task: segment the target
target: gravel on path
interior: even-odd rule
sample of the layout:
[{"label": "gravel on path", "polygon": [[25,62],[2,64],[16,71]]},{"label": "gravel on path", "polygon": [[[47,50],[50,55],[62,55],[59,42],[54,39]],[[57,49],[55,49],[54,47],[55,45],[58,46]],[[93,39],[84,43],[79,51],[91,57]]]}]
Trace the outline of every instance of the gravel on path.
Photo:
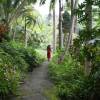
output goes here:
[{"label": "gravel on path", "polygon": [[49,100],[49,98],[45,95],[44,91],[48,89],[48,90],[52,88],[53,86],[53,85],[48,78],[48,63],[47,61],[43,63],[40,65],[40,67],[35,68],[33,72],[27,75],[27,76],[24,80],[24,84],[22,84],[19,90],[20,94],[18,97],[13,98],[13,100]]}]

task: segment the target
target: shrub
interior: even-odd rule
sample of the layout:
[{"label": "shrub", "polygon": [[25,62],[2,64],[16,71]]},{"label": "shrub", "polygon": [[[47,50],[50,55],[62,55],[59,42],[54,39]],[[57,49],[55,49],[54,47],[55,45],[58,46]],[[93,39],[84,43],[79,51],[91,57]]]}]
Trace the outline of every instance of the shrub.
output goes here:
[{"label": "shrub", "polygon": [[26,62],[29,66],[28,69],[30,71],[32,71],[35,67],[39,66],[40,63],[44,60],[43,56],[42,56],[32,47],[31,46],[27,48],[24,48],[24,45],[20,43],[16,42],[12,42],[11,40],[10,45],[12,46],[16,49],[17,49],[18,52],[20,52],[21,56]]},{"label": "shrub", "polygon": [[1,49],[0,50],[0,96],[6,95],[10,93],[14,93],[19,83],[20,75],[20,73],[17,69],[16,71],[16,66],[18,65],[14,65],[13,62],[14,61],[12,56],[8,54]]},{"label": "shrub", "polygon": [[97,55],[95,59],[94,60],[94,65],[92,70],[89,76],[85,76],[84,74],[84,70],[83,68],[77,60],[73,59],[70,55],[66,56],[65,60],[61,64],[57,64],[57,60],[58,56],[56,55],[53,59],[49,66],[49,70],[50,78],[54,81],[55,85],[57,88],[58,94],[61,99],[62,100],[99,100],[100,98],[100,73],[99,60]]},{"label": "shrub", "polygon": [[26,48],[25,49],[23,45],[18,43],[12,42],[7,42],[9,43],[5,42],[3,43],[1,43],[0,48],[2,48],[6,53],[10,54],[13,58],[14,59],[15,59],[14,63],[17,64],[18,64],[18,68],[22,71],[25,71],[26,69],[30,71],[33,71],[34,68],[38,66],[41,62],[42,60],[43,62],[43,58],[39,57],[41,56],[39,55],[38,54],[35,50],[35,49],[31,47]]},{"label": "shrub", "polygon": [[10,94],[14,94],[16,91],[24,73],[28,71],[32,71],[34,67],[37,67],[38,65],[42,60],[39,56],[34,49],[35,48],[24,48],[24,46],[19,44],[20,43],[7,42],[4,42],[0,43],[0,99],[1,99],[5,96],[9,95]]},{"label": "shrub", "polygon": [[22,58],[29,64],[29,68],[28,69],[29,71],[33,71],[33,67],[34,68],[38,66],[36,55],[36,52],[34,50],[24,49],[26,48],[22,48],[18,50],[20,51],[19,52],[22,54]]},{"label": "shrub", "polygon": [[57,55],[50,64],[49,67],[49,71],[51,79],[53,79],[53,80],[57,87],[59,96],[60,96],[62,100],[68,100],[66,99],[71,100],[79,100],[79,97],[77,96],[80,92],[81,91],[81,87],[83,86],[84,81],[83,81],[85,77],[84,75],[82,66],[74,60],[72,58],[69,54],[64,61],[63,63],[59,64],[58,65],[55,59],[57,59]]},{"label": "shrub", "polygon": [[0,46],[0,48],[4,50],[4,52],[5,52],[10,55],[12,56],[13,60],[13,62],[12,63],[16,65],[17,65],[16,68],[17,69],[18,69],[23,72],[23,71],[27,71],[26,70],[28,66],[28,65],[22,57],[21,58],[22,55],[18,50],[13,47],[8,43],[1,43]]}]

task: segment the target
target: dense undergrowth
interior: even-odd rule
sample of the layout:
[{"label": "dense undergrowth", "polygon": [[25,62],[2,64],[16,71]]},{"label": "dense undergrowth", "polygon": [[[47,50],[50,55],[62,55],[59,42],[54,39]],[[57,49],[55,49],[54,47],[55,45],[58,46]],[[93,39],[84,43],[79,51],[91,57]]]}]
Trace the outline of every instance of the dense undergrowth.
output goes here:
[{"label": "dense undergrowth", "polygon": [[23,48],[25,47],[20,43],[12,42],[4,42],[0,43],[0,98],[3,99],[8,95],[15,94],[20,82],[25,74],[25,73],[29,71],[33,71],[33,69],[39,65],[43,60],[43,57],[38,54],[35,50],[35,49],[31,47],[27,48]]},{"label": "dense undergrowth", "polygon": [[[58,62],[57,60],[59,56],[59,54],[57,54],[55,55],[50,63],[49,67],[49,71],[50,77],[53,81],[55,84],[57,90],[56,90],[58,95],[61,99],[62,100],[100,100],[100,60],[99,51],[100,49],[98,45],[92,47],[94,48],[90,49],[91,45],[89,46],[88,47],[88,56],[90,52],[92,56],[91,55],[92,67],[91,72],[87,76],[84,72],[84,67],[82,59],[82,53],[84,57],[84,49],[83,47],[83,52],[81,48],[81,52],[76,56],[75,57],[73,53],[68,55],[66,55],[66,57],[62,63],[58,64]],[[81,59],[79,59],[78,55],[81,56]],[[91,49],[91,53],[90,51]]]}]

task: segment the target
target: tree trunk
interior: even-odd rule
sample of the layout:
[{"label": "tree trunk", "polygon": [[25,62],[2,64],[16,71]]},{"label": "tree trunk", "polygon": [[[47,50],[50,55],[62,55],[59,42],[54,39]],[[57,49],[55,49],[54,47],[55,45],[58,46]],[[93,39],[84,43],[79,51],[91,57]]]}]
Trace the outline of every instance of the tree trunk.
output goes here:
[{"label": "tree trunk", "polygon": [[61,12],[62,8],[62,4],[61,0],[59,0],[59,48],[60,50],[63,46],[63,42],[62,31],[62,17]]},{"label": "tree trunk", "polygon": [[66,47],[66,51],[68,51],[70,46],[71,44],[72,46],[72,35],[74,32],[76,19],[77,16],[74,14],[74,10],[77,8],[78,0],[71,0],[71,24],[70,31],[68,37],[67,46]]},{"label": "tree trunk", "polygon": [[86,5],[86,13],[85,11],[86,17],[86,29],[89,31],[93,30],[92,29],[92,5],[90,3]]},{"label": "tree trunk", "polygon": [[[86,19],[86,28],[88,32],[91,32],[92,28],[92,7],[91,3],[88,3],[87,1],[86,10],[85,8],[86,13],[85,11]],[[85,62],[85,74],[88,75],[89,75],[89,74],[91,70],[91,61],[88,60],[86,56],[84,59],[86,60],[84,60]],[[86,46],[88,41],[88,39],[86,42]]]},{"label": "tree trunk", "polygon": [[65,50],[61,55],[58,61],[58,63],[63,61],[65,57],[66,51],[67,53],[69,49],[72,42],[72,34],[74,31],[75,20],[76,16],[73,12],[76,7],[77,7],[78,1],[79,0],[75,0],[75,2],[72,0],[71,0],[72,4],[71,2],[72,6],[70,7],[73,7],[71,11],[72,11],[71,16],[71,24],[70,31],[67,37],[66,38],[67,42],[66,43]]},{"label": "tree trunk", "polygon": [[56,48],[56,37],[55,30],[56,32],[55,26],[56,28],[55,21],[55,8],[54,6],[53,13],[53,52],[55,52]]},{"label": "tree trunk", "polygon": [[25,18],[25,48],[27,48],[28,44],[28,33],[26,31],[26,26],[27,28],[26,21],[26,16]]},{"label": "tree trunk", "polygon": [[[78,0],[77,1],[73,0],[71,0],[71,19],[74,15],[75,17],[74,21],[75,19],[73,32],[74,33],[78,32],[77,31],[77,15],[74,14],[74,10],[77,9],[78,5]],[[75,7],[74,8],[74,6],[75,6]]]}]

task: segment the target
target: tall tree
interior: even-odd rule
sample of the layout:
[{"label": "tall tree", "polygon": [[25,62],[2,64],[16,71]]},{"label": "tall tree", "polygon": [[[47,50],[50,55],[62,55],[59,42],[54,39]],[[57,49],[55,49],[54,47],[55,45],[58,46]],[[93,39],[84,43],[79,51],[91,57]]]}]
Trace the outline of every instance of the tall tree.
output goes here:
[{"label": "tall tree", "polygon": [[68,51],[70,46],[72,43],[72,34],[74,33],[75,23],[76,19],[76,15],[75,12],[74,12],[77,7],[78,1],[79,0],[71,0],[71,25],[69,35],[68,34],[68,39],[66,47],[66,51]]},{"label": "tall tree", "polygon": [[[62,28],[62,16],[61,12],[62,10],[62,6],[63,0],[52,0],[50,2],[50,9],[52,9],[55,5],[57,1],[59,2],[59,48],[60,50],[63,46],[63,41]],[[46,1],[47,0],[40,0],[40,4],[44,4]]]},{"label": "tall tree", "polygon": [[63,46],[63,41],[62,28],[62,12],[61,14],[62,10],[62,0],[59,0],[59,48],[60,50]]},{"label": "tall tree", "polygon": [[19,15],[23,14],[21,12],[24,7],[25,6],[32,2],[34,3],[38,0],[2,0],[0,3],[0,7],[1,11],[0,16],[1,19],[5,19],[7,26],[10,26],[11,23],[15,21],[15,18],[16,20],[19,16]]},{"label": "tall tree", "polygon": [[86,29],[89,31],[93,30],[92,29],[92,1],[90,0],[86,0],[86,6],[85,10],[86,22]]},{"label": "tall tree", "polygon": [[55,7],[57,0],[51,0],[50,3],[50,7],[49,7],[51,12],[52,9],[53,13],[53,50],[55,53],[56,47],[56,18],[55,20],[56,15],[55,11]]},{"label": "tall tree", "polygon": [[25,29],[24,27],[25,33],[25,47],[27,47],[28,46],[29,34],[27,31],[27,27],[28,25],[31,26],[32,25],[34,29],[34,26],[38,24],[39,26],[40,22],[40,19],[39,21],[40,16],[39,12],[34,8],[31,6],[26,6],[22,11],[22,16],[21,14],[22,17],[25,21]]},{"label": "tall tree", "polygon": [[76,16],[74,12],[77,6],[78,2],[78,0],[71,0],[71,8],[72,6],[71,11],[71,22],[70,31],[67,37],[66,36],[67,40],[65,48],[65,50],[60,56],[58,62],[60,63],[64,60],[66,52],[68,52],[69,49],[72,42],[72,35],[74,31],[75,20]]},{"label": "tall tree", "polygon": [[[92,3],[94,3],[90,0],[86,0],[86,6],[85,10],[86,24],[86,30],[90,33],[91,33],[92,27]],[[88,60],[86,56],[85,59],[85,73],[88,74],[89,74],[89,73],[91,70],[91,61]],[[87,47],[87,43],[89,40],[86,41],[86,45]]]},{"label": "tall tree", "polygon": [[56,28],[55,15],[55,7],[54,5],[53,12],[53,50],[55,53],[56,47],[56,33],[55,30],[56,32]]}]

